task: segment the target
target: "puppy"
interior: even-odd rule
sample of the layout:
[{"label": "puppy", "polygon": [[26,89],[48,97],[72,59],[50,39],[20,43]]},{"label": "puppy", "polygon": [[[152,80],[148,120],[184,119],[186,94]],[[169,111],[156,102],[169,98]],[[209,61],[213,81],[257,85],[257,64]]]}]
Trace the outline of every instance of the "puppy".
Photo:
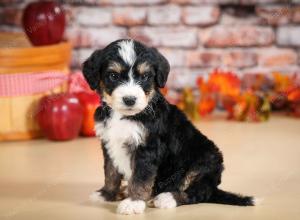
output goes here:
[{"label": "puppy", "polygon": [[221,190],[217,187],[221,182],[221,175],[224,168],[222,154],[213,142],[196,129],[193,125],[177,107],[168,103],[158,89],[165,86],[170,68],[168,61],[154,48],[150,48],[136,41],[124,39],[113,42],[103,49],[95,51],[83,64],[83,73],[91,88],[99,93],[102,98],[102,104],[95,112],[95,130],[101,141],[104,159],[105,185],[92,196],[95,200],[117,201],[122,193],[121,186],[122,179],[128,181],[128,197],[119,203],[117,212],[121,214],[136,214],[144,212],[147,201],[151,200],[153,206],[159,208],[172,208],[182,205],[201,203],[215,203],[248,206],[255,205],[252,197],[238,195]]}]

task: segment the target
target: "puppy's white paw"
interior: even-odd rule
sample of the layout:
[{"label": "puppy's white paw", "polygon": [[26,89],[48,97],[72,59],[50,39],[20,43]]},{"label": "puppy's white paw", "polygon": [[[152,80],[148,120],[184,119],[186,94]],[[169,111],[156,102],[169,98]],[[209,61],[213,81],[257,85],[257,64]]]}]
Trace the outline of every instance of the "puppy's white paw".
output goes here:
[{"label": "puppy's white paw", "polygon": [[94,193],[90,194],[89,199],[91,202],[104,202],[106,201],[104,197],[102,196],[101,192],[95,191],[97,192],[92,192]]},{"label": "puppy's white paw", "polygon": [[131,198],[127,198],[120,202],[117,209],[117,213],[127,215],[136,214],[140,214],[144,212],[146,205],[144,201],[140,200],[132,200]]},{"label": "puppy's white paw", "polygon": [[172,194],[173,193],[167,192],[163,193],[161,193],[155,197],[153,202],[155,207],[163,209],[175,208],[177,205],[177,203]]}]

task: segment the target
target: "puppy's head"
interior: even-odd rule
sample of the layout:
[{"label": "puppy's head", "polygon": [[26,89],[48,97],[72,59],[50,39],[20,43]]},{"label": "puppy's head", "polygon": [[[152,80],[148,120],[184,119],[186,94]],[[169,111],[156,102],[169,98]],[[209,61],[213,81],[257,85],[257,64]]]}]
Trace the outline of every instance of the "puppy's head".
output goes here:
[{"label": "puppy's head", "polygon": [[83,73],[92,90],[96,89],[101,92],[104,103],[105,102],[113,109],[124,115],[134,115],[144,110],[153,96],[157,87],[162,88],[165,86],[170,68],[168,61],[154,48],[149,48],[139,42],[131,40],[120,40],[113,42],[103,49],[95,51],[83,64]]}]

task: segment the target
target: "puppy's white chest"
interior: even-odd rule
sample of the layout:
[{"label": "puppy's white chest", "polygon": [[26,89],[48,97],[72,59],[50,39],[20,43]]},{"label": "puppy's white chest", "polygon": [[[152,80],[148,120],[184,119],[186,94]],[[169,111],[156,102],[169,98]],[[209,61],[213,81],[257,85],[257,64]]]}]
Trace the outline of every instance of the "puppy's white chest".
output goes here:
[{"label": "puppy's white chest", "polygon": [[105,122],[99,122],[95,124],[96,135],[102,140],[106,143],[105,146],[109,155],[113,162],[114,166],[118,169],[119,173],[123,174],[125,179],[129,179],[132,173],[131,164],[131,153],[135,148],[144,143],[146,135],[146,131],[142,124],[132,121],[126,119],[122,119],[122,116],[116,112],[113,112],[111,118]]}]

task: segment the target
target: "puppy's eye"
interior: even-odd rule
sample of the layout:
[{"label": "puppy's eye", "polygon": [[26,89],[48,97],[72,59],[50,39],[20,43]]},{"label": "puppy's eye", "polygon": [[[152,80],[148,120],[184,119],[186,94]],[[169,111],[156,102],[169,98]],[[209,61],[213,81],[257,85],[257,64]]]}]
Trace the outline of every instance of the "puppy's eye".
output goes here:
[{"label": "puppy's eye", "polygon": [[111,81],[115,81],[119,79],[119,74],[117,73],[111,73],[109,74],[109,78]]}]

